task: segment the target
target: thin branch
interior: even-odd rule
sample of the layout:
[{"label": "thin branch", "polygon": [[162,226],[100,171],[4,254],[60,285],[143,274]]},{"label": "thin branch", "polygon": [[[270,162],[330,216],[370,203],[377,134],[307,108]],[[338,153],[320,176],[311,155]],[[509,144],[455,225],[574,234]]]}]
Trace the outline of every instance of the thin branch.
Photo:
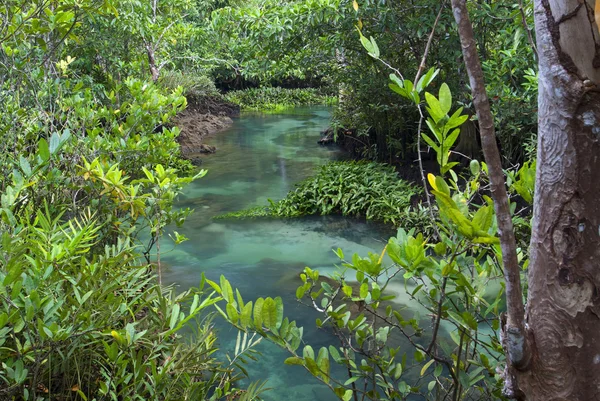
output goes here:
[{"label": "thin branch", "polygon": [[418,81],[421,75],[425,68],[426,61],[429,51],[432,40],[438,23],[443,11],[445,3],[442,3],[435,20],[431,31],[427,41],[423,56],[419,66],[413,83],[413,87],[416,87]]},{"label": "thin branch", "polygon": [[458,28],[464,60],[469,77],[473,100],[479,122],[482,148],[488,167],[491,186],[491,191],[497,218],[504,269],[508,318],[505,330],[508,338],[507,345],[507,355],[511,365],[518,369],[525,369],[529,363],[530,357],[530,349],[525,333],[525,323],[523,298],[520,280],[520,269],[517,258],[516,243],[500,156],[496,141],[494,122],[485,86],[483,73],[477,50],[476,43],[465,0],[452,0],[453,12]]},{"label": "thin branch", "polygon": [[520,13],[521,14],[522,22],[523,26],[526,31],[528,36],[528,40],[531,46],[534,53],[534,60],[537,64],[538,57],[538,54],[537,49],[531,30],[528,25],[527,22],[523,2],[522,0],[518,0]]}]

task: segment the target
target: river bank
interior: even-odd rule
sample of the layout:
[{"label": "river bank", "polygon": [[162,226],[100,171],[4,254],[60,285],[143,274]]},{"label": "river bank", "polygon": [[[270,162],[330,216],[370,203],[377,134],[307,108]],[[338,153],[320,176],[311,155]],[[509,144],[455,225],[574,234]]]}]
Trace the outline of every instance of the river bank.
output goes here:
[{"label": "river bank", "polygon": [[181,152],[184,158],[191,160],[195,164],[201,163],[200,154],[213,153],[216,151],[216,147],[204,143],[204,137],[217,133],[231,126],[234,118],[240,116],[240,107],[218,96],[207,96],[201,97],[187,96],[188,107],[182,112],[178,114],[174,120],[174,125],[178,126],[181,132],[177,140],[180,145]]}]

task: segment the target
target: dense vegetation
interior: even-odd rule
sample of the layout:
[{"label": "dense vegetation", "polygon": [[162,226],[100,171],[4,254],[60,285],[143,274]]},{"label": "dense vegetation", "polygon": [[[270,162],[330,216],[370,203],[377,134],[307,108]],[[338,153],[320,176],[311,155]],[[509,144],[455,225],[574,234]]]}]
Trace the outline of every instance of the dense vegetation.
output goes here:
[{"label": "dense vegetation", "polygon": [[310,215],[319,215],[338,214],[391,223],[395,226],[401,225],[422,228],[426,228],[429,220],[421,205],[413,208],[412,204],[417,202],[422,192],[421,188],[399,178],[393,167],[371,162],[331,162],[319,168],[314,175],[296,185],[296,189],[292,190],[284,199],[274,202],[267,206],[222,215],[218,218],[237,218],[272,217],[289,218]]},{"label": "dense vegetation", "polygon": [[305,88],[289,89],[278,87],[262,87],[227,92],[226,99],[240,106],[242,110],[248,110],[278,112],[298,106],[323,105],[333,105],[337,102],[337,98],[313,88]]},{"label": "dense vegetation", "polygon": [[[8,0],[0,4],[0,171],[0,400],[135,400],[258,399],[264,384],[239,385],[260,336],[290,352],[286,363],[302,366],[343,400],[401,400],[413,394],[435,400],[503,399],[504,376],[499,372],[506,363],[499,331],[504,304],[504,265],[488,165],[482,163],[472,95],[468,90],[460,43],[450,6],[438,1],[307,0],[158,0],[143,2],[132,0]],[[332,125],[335,139],[359,158],[379,161],[328,163],[278,202],[221,217],[291,217],[333,213],[393,224],[399,231],[377,254],[347,257],[337,249],[341,264],[332,278],[307,267],[295,296],[321,315],[315,326],[332,331],[340,342],[314,351],[295,322],[284,314],[281,298],[260,298],[246,303],[223,276],[218,284],[202,277],[197,288],[180,293],[162,285],[161,245],[187,240],[175,230],[192,211],[175,208],[174,201],[187,184],[205,175],[181,157],[174,118],[192,100],[198,104],[207,99],[231,100],[247,110],[278,111],[301,105],[326,104],[334,107]],[[535,164],[537,74],[531,2],[481,1],[469,3],[511,196],[509,214],[517,229],[519,268],[527,269]],[[241,331],[233,358],[216,358],[218,334],[211,323],[215,311]],[[417,165],[421,181],[412,184],[399,178],[398,167]],[[408,299],[428,317],[405,311],[397,302]],[[342,367],[346,378],[333,375],[332,362]],[[401,292],[392,284],[401,278],[404,285]]]}]

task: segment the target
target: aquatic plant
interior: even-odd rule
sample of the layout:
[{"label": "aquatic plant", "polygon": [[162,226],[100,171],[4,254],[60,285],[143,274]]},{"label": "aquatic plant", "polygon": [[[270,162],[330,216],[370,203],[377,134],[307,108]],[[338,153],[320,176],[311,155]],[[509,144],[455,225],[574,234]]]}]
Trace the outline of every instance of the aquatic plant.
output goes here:
[{"label": "aquatic plant", "polygon": [[240,106],[242,110],[268,111],[276,112],[299,106],[314,105],[332,105],[337,102],[337,98],[329,94],[323,90],[312,88],[302,88],[290,89],[278,87],[261,87],[229,92],[225,95],[226,99]]},{"label": "aquatic plant", "polygon": [[418,198],[422,192],[421,188],[399,178],[393,167],[380,163],[361,161],[343,161],[328,163],[318,168],[316,174],[297,184],[296,188],[288,193],[286,197],[279,201],[270,201],[270,206],[260,206],[219,216],[216,218],[245,218],[268,217],[290,218],[311,215],[339,214],[345,216],[358,217],[397,225],[409,222],[414,226],[425,229],[428,225],[428,217],[424,208],[411,206],[411,201]]}]

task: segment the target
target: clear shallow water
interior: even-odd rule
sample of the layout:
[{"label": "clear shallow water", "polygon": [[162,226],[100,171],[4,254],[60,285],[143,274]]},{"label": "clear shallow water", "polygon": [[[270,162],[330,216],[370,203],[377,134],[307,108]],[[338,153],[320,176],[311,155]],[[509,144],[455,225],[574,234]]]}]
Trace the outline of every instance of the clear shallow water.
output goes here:
[{"label": "clear shallow water", "polygon": [[[204,157],[202,166],[210,171],[205,177],[190,185],[178,201],[178,207],[189,207],[196,210],[178,231],[190,239],[162,257],[166,268],[162,280],[183,289],[198,285],[203,271],[209,279],[217,280],[222,273],[242,294],[245,301],[267,296],[284,298],[285,315],[296,320],[299,326],[304,326],[305,340],[315,348],[334,343],[332,336],[324,331],[315,329],[316,312],[295,302],[295,291],[300,283],[298,275],[305,266],[318,269],[323,274],[334,271],[334,264],[339,261],[331,250],[340,247],[348,256],[355,252],[365,256],[369,251],[380,252],[388,238],[395,233],[390,228],[335,216],[313,217],[283,221],[279,220],[212,220],[212,216],[253,206],[267,204],[267,199],[280,199],[299,181],[309,176],[317,166],[343,157],[338,151],[318,146],[319,132],[328,126],[330,112],[325,108],[297,109],[285,115],[245,115],[236,121],[231,128],[210,138],[206,142],[217,147],[217,153]],[[263,395],[265,400],[323,401],[336,400],[334,396],[301,368],[296,366],[286,366],[282,363],[289,355],[275,346],[262,342],[259,347],[262,357],[248,366],[251,380],[268,379],[268,386],[273,389]],[[222,350],[233,353],[237,333],[226,325],[219,325]]]}]

